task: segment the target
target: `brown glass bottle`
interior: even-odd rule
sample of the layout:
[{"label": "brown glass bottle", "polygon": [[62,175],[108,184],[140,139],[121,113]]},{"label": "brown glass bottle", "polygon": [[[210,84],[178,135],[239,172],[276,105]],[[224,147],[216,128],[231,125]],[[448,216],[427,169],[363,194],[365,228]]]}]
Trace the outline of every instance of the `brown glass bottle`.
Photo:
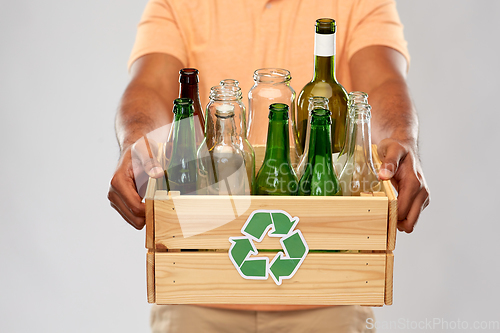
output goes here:
[{"label": "brown glass bottle", "polygon": [[198,148],[202,142],[204,138],[205,124],[205,118],[202,106],[200,101],[198,84],[199,80],[198,75],[199,71],[194,68],[185,68],[180,70],[179,75],[180,73],[179,80],[180,85],[179,94],[179,98],[189,98],[193,100],[194,114],[193,114],[195,121],[194,127],[195,131],[195,141]]}]

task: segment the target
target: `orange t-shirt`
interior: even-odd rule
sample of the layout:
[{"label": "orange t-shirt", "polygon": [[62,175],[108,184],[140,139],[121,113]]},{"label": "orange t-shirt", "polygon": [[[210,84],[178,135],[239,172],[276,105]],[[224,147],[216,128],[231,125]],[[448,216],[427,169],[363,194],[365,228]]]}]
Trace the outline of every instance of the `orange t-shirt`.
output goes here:
[{"label": "orange t-shirt", "polygon": [[[184,67],[193,67],[199,70],[199,86],[202,105],[207,105],[210,87],[217,85],[220,80],[229,78],[238,80],[245,96],[253,85],[253,73],[256,69],[271,67],[288,69],[292,75],[291,85],[298,94],[305,84],[312,79],[314,67],[314,39],[316,18],[327,17],[335,19],[337,24],[336,43],[336,77],[346,90],[351,92],[351,81],[348,65],[349,59],[359,50],[367,46],[378,45],[388,46],[400,52],[409,60],[407,45],[403,35],[403,28],[397,12],[394,0],[150,0],[139,23],[137,35],[128,66],[141,56],[152,53],[165,53],[178,58]],[[286,310],[312,308],[316,306],[290,306],[214,305],[226,308],[254,310]]]},{"label": "orange t-shirt", "polygon": [[409,60],[407,45],[403,35],[403,27],[399,18],[394,0],[213,0],[149,0],[138,27],[137,37],[129,61],[129,66],[141,56],[152,53],[165,53],[177,57],[185,67],[193,67],[199,69],[200,87],[200,97],[203,105],[207,105],[210,87],[218,84],[220,80],[229,78],[238,80],[244,94],[248,93],[253,84],[253,73],[255,69],[270,67],[284,68],[290,70],[292,76],[291,85],[298,94],[304,85],[312,79],[314,66],[314,27],[316,18],[327,17],[335,19],[337,24],[336,75],[338,80],[348,92],[352,90],[348,62],[352,55],[364,47],[375,45],[387,46],[397,50]]}]

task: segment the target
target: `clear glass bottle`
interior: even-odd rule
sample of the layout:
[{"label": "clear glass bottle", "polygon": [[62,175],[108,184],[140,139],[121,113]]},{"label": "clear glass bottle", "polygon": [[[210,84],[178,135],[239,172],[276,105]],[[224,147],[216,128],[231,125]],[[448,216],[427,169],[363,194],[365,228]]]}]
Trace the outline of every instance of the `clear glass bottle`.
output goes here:
[{"label": "clear glass bottle", "polygon": [[[198,150],[199,167],[198,168],[198,190],[200,194],[205,193],[204,189],[211,185],[211,181],[208,176],[214,168],[212,165],[213,158],[212,153],[216,143],[217,121],[217,111],[220,107],[224,108],[231,107],[233,111],[234,131],[234,140],[243,153],[248,181],[251,185],[255,178],[255,154],[253,148],[246,138],[245,129],[246,129],[245,114],[245,107],[242,101],[242,94],[241,89],[237,84],[237,80],[230,80],[234,82],[230,85],[228,80],[223,80],[221,85],[212,87],[210,93],[210,100],[206,109],[206,115],[205,138]],[[250,194],[252,186],[249,186],[247,194]]]},{"label": "clear glass bottle", "polygon": [[373,164],[371,144],[371,128],[370,124],[371,114],[371,105],[360,103],[352,107],[352,116],[350,125],[352,134],[347,137],[348,141],[346,147],[347,161],[344,167],[340,173],[339,179],[344,196],[358,196],[363,192],[371,193],[380,191],[381,187],[378,177]]},{"label": "clear glass bottle", "polygon": [[228,104],[221,104],[216,107],[216,122],[215,145],[209,150],[209,154],[213,159],[212,171],[209,175],[209,185],[207,190],[207,194],[216,195],[241,195],[246,194],[250,195],[251,184],[247,177],[244,154],[240,147],[237,137],[235,133],[234,105]]},{"label": "clear glass bottle", "polygon": [[[290,72],[286,69],[272,68],[263,68],[255,71],[253,76],[254,84],[248,93],[249,105],[248,123],[247,138],[254,147],[265,147],[267,137],[266,126],[270,105],[274,103],[282,103],[288,105],[290,113],[294,120],[295,110],[295,98],[296,94],[290,84],[291,78]],[[292,149],[292,163],[298,163],[299,158],[302,153],[301,147],[296,145],[296,136],[292,129],[294,127],[289,125],[289,138]],[[263,154],[257,154],[256,164],[259,166],[263,159]]]},{"label": "clear glass bottle", "polygon": [[[247,138],[246,108],[242,100],[242,92],[238,81],[233,79],[225,79],[220,81],[220,85],[223,89],[227,89],[226,95],[228,100],[234,101],[240,107],[235,107],[234,112],[235,126],[235,135],[239,143],[240,147],[246,155],[251,156],[253,161],[255,159],[255,155],[254,150],[252,146],[249,142]],[[251,162],[247,157],[246,159],[247,163]],[[235,100],[231,99],[232,96],[234,96]],[[255,164],[254,161],[251,163]]]},{"label": "clear glass bottle", "polygon": [[325,109],[315,109],[311,111],[309,150],[308,162],[303,175],[300,180],[299,185],[299,195],[314,196],[326,196],[341,195],[340,185],[336,176],[332,160],[331,143],[331,112]]},{"label": "clear glass bottle", "polygon": [[325,18],[321,18],[316,21],[315,34],[315,62],[314,75],[312,81],[306,84],[299,95],[297,105],[297,112],[296,131],[301,147],[305,147],[305,139],[308,115],[308,99],[313,96],[322,96],[329,98],[329,109],[332,113],[332,152],[338,153],[344,144],[345,132],[345,126],[347,107],[347,94],[344,88],[337,80],[335,74],[335,55],[336,33],[336,24],[333,19]]},{"label": "clear glass bottle", "polygon": [[290,160],[289,137],[288,105],[281,103],[275,103],[270,105],[269,110],[269,121],[266,146],[264,161],[262,166],[258,173],[255,181],[254,194],[259,195],[296,195],[298,190],[298,180]]},{"label": "clear glass bottle", "polygon": [[296,168],[296,172],[299,179],[301,178],[304,172],[308,159],[309,146],[311,123],[311,112],[315,109],[324,109],[328,110],[328,98],[324,97],[317,96],[309,97],[308,116],[308,120],[306,133],[305,140],[305,144],[304,151]]},{"label": "clear glass bottle", "polygon": [[364,92],[359,91],[349,92],[348,99],[348,108],[346,122],[346,127],[344,145],[338,155],[334,154],[334,162],[337,173],[339,175],[345,164],[347,157],[346,151],[346,147],[348,140],[348,136],[354,134],[350,131],[351,129],[350,124],[352,120],[353,113],[353,107],[358,104],[368,104],[368,94]]},{"label": "clear glass bottle", "polygon": [[195,194],[197,181],[196,148],[194,119],[193,114],[194,113],[193,102],[190,98],[179,98],[174,101],[174,121],[171,128],[172,148],[171,158],[168,163],[165,173],[167,189],[170,191],[180,191],[181,194]]}]

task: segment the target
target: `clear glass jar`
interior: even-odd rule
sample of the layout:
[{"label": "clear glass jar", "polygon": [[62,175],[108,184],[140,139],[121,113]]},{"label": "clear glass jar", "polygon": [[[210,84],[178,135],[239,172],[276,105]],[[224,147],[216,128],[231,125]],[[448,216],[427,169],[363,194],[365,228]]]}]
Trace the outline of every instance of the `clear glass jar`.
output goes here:
[{"label": "clear glass jar", "polygon": [[290,72],[286,69],[272,68],[257,69],[254,73],[254,84],[248,94],[249,104],[248,123],[247,138],[254,147],[261,147],[262,153],[257,152],[256,160],[256,164],[260,165],[264,158],[263,153],[267,138],[267,129],[269,109],[270,105],[274,103],[282,103],[289,106],[289,112],[291,116],[291,120],[289,127],[290,146],[292,151],[291,155],[292,165],[296,165],[302,152],[300,146],[296,144],[296,133],[293,131],[295,118],[295,100],[296,94],[290,84],[291,78]]}]

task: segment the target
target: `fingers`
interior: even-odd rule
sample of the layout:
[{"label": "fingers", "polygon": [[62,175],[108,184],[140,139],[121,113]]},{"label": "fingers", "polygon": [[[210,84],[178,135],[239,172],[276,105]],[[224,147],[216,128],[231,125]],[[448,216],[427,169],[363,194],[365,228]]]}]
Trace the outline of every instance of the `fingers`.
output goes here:
[{"label": "fingers", "polygon": [[391,180],[398,192],[398,229],[409,233],[413,231],[415,225],[421,213],[429,203],[429,190],[427,186],[421,170],[419,161],[415,151],[395,140],[391,139],[385,139],[380,142],[378,150],[382,163],[379,173],[379,180]]},{"label": "fingers", "polygon": [[378,175],[380,180],[387,180],[393,177],[397,170],[399,166],[401,160],[403,160],[408,152],[407,149],[400,144],[396,141],[391,139],[385,139],[380,142],[377,150],[379,155],[382,162]]},{"label": "fingers", "polygon": [[139,165],[150,177],[157,178],[163,176],[164,172],[163,168],[159,162],[159,155],[164,152],[161,152],[157,143],[151,140],[145,136],[138,140],[132,147],[132,159],[140,162]]},{"label": "fingers", "polygon": [[126,207],[120,199],[115,199],[114,196],[116,194],[108,194],[108,198],[110,201],[110,205],[121,215],[123,219],[129,223],[132,226],[138,230],[140,230],[144,227],[145,223],[145,218],[143,217],[138,217],[132,214],[131,214],[130,210]]},{"label": "fingers", "polygon": [[142,229],[145,223],[145,206],[141,198],[137,192],[134,180],[134,175],[132,170],[132,166],[130,152],[127,152],[123,157],[110,183],[110,187],[108,193],[108,198],[112,207],[130,224],[137,229]]},{"label": "fingers", "polygon": [[419,217],[421,212],[427,207],[430,202],[430,198],[428,189],[425,186],[418,194],[413,203],[405,219],[398,221],[398,230],[408,232],[406,233],[411,233],[413,230]]}]

